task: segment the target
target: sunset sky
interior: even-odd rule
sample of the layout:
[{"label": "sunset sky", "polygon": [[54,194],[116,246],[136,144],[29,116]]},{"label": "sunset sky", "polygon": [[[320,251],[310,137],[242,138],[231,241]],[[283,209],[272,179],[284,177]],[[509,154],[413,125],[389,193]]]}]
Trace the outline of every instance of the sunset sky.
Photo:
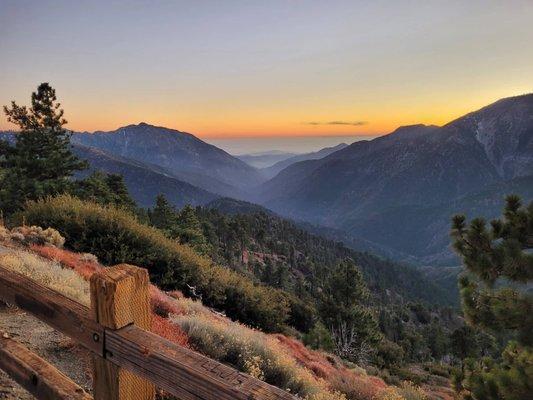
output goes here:
[{"label": "sunset sky", "polygon": [[[533,91],[533,0],[471,1],[186,1],[122,1],[118,2],[2,0],[0,4],[0,105],[8,104],[12,100],[27,105],[32,90],[41,82],[50,82],[56,89],[65,109],[70,130],[111,130],[121,126],[142,121],[190,132],[202,138],[220,139],[261,136],[322,136],[375,135],[388,132],[400,125],[416,123],[441,124],[500,98]],[[0,129],[13,128],[2,115]]]}]

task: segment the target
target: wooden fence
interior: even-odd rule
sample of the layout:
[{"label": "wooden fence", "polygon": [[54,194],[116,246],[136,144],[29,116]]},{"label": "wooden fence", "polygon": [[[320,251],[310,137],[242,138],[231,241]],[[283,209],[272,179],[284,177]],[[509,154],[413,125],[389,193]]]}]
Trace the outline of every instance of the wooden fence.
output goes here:
[{"label": "wooden fence", "polygon": [[[138,267],[122,264],[93,275],[90,282],[91,290],[91,305],[90,309],[28,278],[0,266],[0,299],[32,314],[55,329],[70,337],[92,353],[93,393],[95,400],[152,400],[155,395],[154,387],[158,387],[182,400],[254,400],[296,399],[291,394],[181,346],[177,345],[150,332],[151,316],[149,293],[149,280],[147,271]],[[0,342],[0,368],[39,399],[78,400],[92,399],[82,389],[48,363],[8,337],[1,337]]]}]

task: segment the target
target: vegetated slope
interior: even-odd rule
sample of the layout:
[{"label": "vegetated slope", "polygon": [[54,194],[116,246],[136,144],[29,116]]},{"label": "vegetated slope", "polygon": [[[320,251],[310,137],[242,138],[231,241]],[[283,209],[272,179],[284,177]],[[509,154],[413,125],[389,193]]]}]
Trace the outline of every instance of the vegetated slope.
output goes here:
[{"label": "vegetated slope", "polygon": [[[362,270],[368,285],[377,300],[386,303],[400,301],[423,301],[433,304],[457,305],[457,298],[453,293],[449,293],[423,277],[419,270],[413,267],[401,264],[364,252],[355,251],[338,242],[315,235],[291,221],[282,218],[271,212],[265,212],[258,206],[229,199],[218,199],[197,210],[199,217],[204,226],[205,234],[215,249],[213,256],[225,265],[229,265],[253,276],[267,284],[276,284],[285,290],[296,292],[300,284],[310,288],[320,286],[320,281],[331,268],[345,258],[352,258]],[[233,227],[240,232],[241,236],[228,234],[227,227]],[[287,273],[285,281],[279,283],[279,274]],[[269,276],[274,276],[274,282],[268,282]]]},{"label": "vegetated slope", "polygon": [[[349,369],[334,355],[308,349],[296,339],[279,334],[266,334],[237,323],[206,307],[199,301],[186,298],[179,292],[165,293],[152,284],[150,291],[152,318],[152,331],[172,342],[202,353],[209,357],[230,365],[239,370],[308,400],[387,400],[393,396],[400,399],[415,388],[411,385],[404,385],[401,389],[389,386],[379,378],[367,375],[361,368]],[[4,267],[25,275],[44,285],[51,285],[53,289],[88,306],[89,280],[92,274],[104,268],[93,255],[75,253],[52,246],[31,245],[28,249],[10,242],[6,252],[0,255]],[[83,374],[83,366],[88,367],[89,354],[65,338],[63,343],[54,349],[49,349],[53,359],[61,350],[69,353],[68,362],[62,362],[60,366],[62,371],[90,390],[90,375]],[[11,317],[8,329],[12,334],[21,335],[20,329],[30,326],[12,324],[16,320]],[[73,360],[70,353],[78,354],[78,363]],[[0,238],[1,249],[6,239]],[[417,388],[420,397],[425,393]],[[34,340],[41,335],[31,335]],[[0,306],[0,316],[4,312]]]},{"label": "vegetated slope", "polygon": [[209,209],[213,209],[218,211],[223,214],[233,215],[242,214],[250,214],[263,213],[271,215],[277,215],[272,211],[260,205],[241,200],[225,197],[220,197],[206,204],[205,208]]},{"label": "vegetated slope", "polygon": [[71,142],[101,149],[109,153],[132,159],[164,168],[169,174],[179,179],[206,190],[220,194],[236,196],[262,181],[260,173],[254,168],[213,145],[208,144],[188,133],[162,127],[158,127],[142,123],[120,128],[112,132],[74,133]]},{"label": "vegetated slope", "polygon": [[217,195],[177,179],[156,166],[146,164],[119,156],[111,154],[99,149],[76,144],[73,148],[76,155],[81,159],[88,161],[90,166],[89,171],[78,174],[78,178],[85,176],[91,171],[99,171],[122,175],[129,192],[140,208],[153,206],[156,196],[161,193],[175,206],[182,207],[187,204],[201,205],[216,199]]},{"label": "vegetated slope", "polygon": [[166,289],[178,289],[189,293],[194,286],[197,292],[202,294],[204,303],[224,311],[232,318],[267,331],[280,331],[290,324],[301,330],[298,320],[309,324],[313,318],[313,310],[295,297],[283,291],[257,284],[242,275],[213,263],[211,259],[198,254],[190,247],[168,238],[159,230],[142,224],[132,215],[125,211],[84,201],[68,196],[60,196],[28,203],[23,213],[26,222],[32,225],[54,227],[66,238],[66,246],[77,251],[92,253],[108,264],[129,263],[147,268],[154,283]]},{"label": "vegetated slope", "polygon": [[[458,199],[483,191],[491,185],[502,184],[516,178],[529,175],[533,172],[533,94],[501,100],[441,127],[418,125],[403,127],[388,135],[369,141],[357,142],[320,160],[305,161],[291,165],[265,184],[256,199],[262,204],[284,215],[342,229],[385,246],[418,257],[437,256],[446,251],[447,242],[434,246],[435,237],[443,231],[441,225],[427,227],[426,232],[414,238],[413,218],[417,221],[431,206],[454,205]],[[391,222],[374,227],[376,221],[386,221],[388,217]],[[469,209],[455,210],[469,213]]]},{"label": "vegetated slope", "polygon": [[[407,206],[392,208],[383,212],[374,214],[366,218],[361,218],[353,222],[349,229],[373,241],[385,240],[392,249],[418,255],[419,264],[437,266],[453,266],[459,264],[455,255],[449,248],[449,231],[452,217],[457,214],[465,214],[469,217],[483,216],[487,221],[498,217],[505,203],[505,197],[510,194],[516,194],[523,198],[526,203],[533,198],[533,174],[489,185],[479,191],[457,198],[452,201],[430,206]],[[389,236],[383,237],[385,231]]]},{"label": "vegetated slope", "polygon": [[[335,242],[342,243],[349,248],[361,252],[367,252],[383,258],[395,260],[400,260],[407,263],[418,264],[418,260],[408,254],[400,252],[368,240],[356,235],[348,233],[342,230],[323,226],[299,220],[290,220],[294,225],[314,235],[322,237]],[[205,205],[205,208],[215,209],[223,214],[235,215],[238,214],[249,214],[262,213],[283,218],[278,214],[267,208],[258,204],[225,197],[220,197]]]},{"label": "vegetated slope", "polygon": [[348,146],[348,145],[344,143],[337,144],[338,145],[321,149],[321,150],[304,154],[299,154],[279,161],[273,165],[265,168],[261,169],[261,172],[265,177],[269,179],[275,176],[281,171],[291,165],[301,161],[310,160],[314,160],[323,158],[327,156]]}]

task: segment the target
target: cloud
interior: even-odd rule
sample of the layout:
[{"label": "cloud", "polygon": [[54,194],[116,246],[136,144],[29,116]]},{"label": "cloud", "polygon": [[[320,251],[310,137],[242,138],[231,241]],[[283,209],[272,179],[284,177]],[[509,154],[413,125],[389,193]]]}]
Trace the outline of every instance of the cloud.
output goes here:
[{"label": "cloud", "polygon": [[366,121],[339,121],[319,122],[314,121],[310,122],[303,122],[305,123],[303,124],[316,126],[321,125],[339,125],[356,126],[360,126],[368,124],[368,122]]}]

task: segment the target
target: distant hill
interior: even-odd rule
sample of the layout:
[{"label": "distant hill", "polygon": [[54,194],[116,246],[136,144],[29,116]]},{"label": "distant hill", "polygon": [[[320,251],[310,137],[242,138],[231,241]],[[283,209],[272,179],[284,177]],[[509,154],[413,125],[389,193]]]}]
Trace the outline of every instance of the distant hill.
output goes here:
[{"label": "distant hill", "polygon": [[[109,153],[103,150],[78,144],[73,144],[72,149],[79,158],[89,162],[89,169],[76,174],[75,178],[82,178],[95,171],[118,174],[122,175],[130,193],[140,207],[152,207],[158,193],[164,194],[171,203],[177,207],[182,207],[187,204],[198,205],[203,205],[216,199],[219,195],[196,187],[173,176],[159,166],[145,163],[132,159]],[[13,145],[15,141],[16,133],[9,131],[0,132],[0,140],[6,140]]]},{"label": "distant hill", "polygon": [[140,207],[152,207],[155,203],[156,195],[162,193],[175,207],[182,207],[187,204],[202,205],[215,199],[219,196],[172,177],[156,166],[150,166],[137,161],[110,154],[102,150],[75,144],[74,151],[79,158],[87,160],[90,165],[89,170],[79,174],[78,177],[86,176],[92,171],[100,171],[122,175],[129,192]]},{"label": "distant hill", "polygon": [[74,133],[72,137],[73,143],[100,149],[112,154],[163,168],[168,174],[176,178],[208,191],[223,195],[237,197],[243,197],[248,189],[260,183],[263,179],[259,171],[215,146],[209,144],[188,133],[142,123],[137,125],[129,125],[110,132]]},{"label": "distant hill", "polygon": [[287,152],[279,151],[268,151],[265,152],[237,155],[236,157],[241,160],[253,167],[258,168],[265,168],[269,167],[278,162],[296,156],[296,154]]},{"label": "distant hill", "polygon": [[320,159],[327,156],[348,146],[346,143],[341,143],[335,146],[324,148],[318,151],[304,154],[294,155],[279,161],[272,165],[266,168],[261,169],[262,174],[269,179],[275,176],[281,171],[291,165],[301,161],[310,160]]},{"label": "distant hill", "polygon": [[533,175],[533,94],[501,100],[449,123],[443,127],[416,125],[399,128],[391,134],[368,141],[357,142],[324,158],[295,163],[264,184],[256,199],[262,204],[283,215],[339,229],[431,263],[454,260],[448,248],[449,220],[454,213],[465,212],[470,215],[499,215],[505,194],[514,191],[530,200],[532,185],[529,176]]},{"label": "distant hill", "polygon": [[269,209],[253,203],[234,199],[230,198],[224,198],[220,197],[206,204],[205,207],[207,208],[216,210],[224,214],[230,215],[234,215],[243,214],[243,215],[259,213],[264,213],[268,215],[277,215]]}]

